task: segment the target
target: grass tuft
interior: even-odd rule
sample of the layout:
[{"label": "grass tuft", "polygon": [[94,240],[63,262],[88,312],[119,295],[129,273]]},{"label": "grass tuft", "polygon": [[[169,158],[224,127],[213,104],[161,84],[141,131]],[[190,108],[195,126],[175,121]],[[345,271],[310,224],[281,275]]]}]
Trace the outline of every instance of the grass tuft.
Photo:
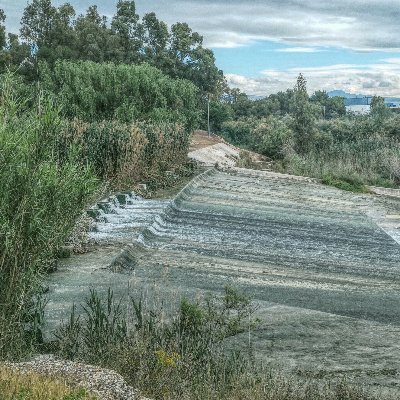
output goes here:
[{"label": "grass tuft", "polygon": [[0,366],[0,399],[3,400],[95,400],[96,398],[92,396],[83,388],[73,388],[66,384],[62,378],[51,378],[32,372],[23,372]]},{"label": "grass tuft", "polygon": [[326,185],[333,186],[342,190],[358,193],[370,193],[369,189],[361,182],[355,178],[353,179],[349,177],[344,177],[338,178],[328,175],[322,178],[321,182]]}]

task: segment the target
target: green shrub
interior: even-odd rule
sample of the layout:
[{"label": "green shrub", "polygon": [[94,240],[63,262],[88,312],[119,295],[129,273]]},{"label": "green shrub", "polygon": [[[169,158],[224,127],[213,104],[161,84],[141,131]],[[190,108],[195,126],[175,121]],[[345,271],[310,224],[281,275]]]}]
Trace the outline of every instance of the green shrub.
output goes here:
[{"label": "green shrub", "polygon": [[336,178],[330,175],[322,177],[322,183],[339,188],[340,189],[347,191],[362,193],[368,193],[369,191],[365,186],[360,180],[356,178],[346,177]]},{"label": "green shrub", "polygon": [[254,119],[250,119],[245,118],[235,121],[229,121],[222,123],[221,134],[225,139],[234,144],[246,148],[251,148],[254,143],[254,138],[252,133],[258,122]]},{"label": "green shrub", "polygon": [[254,143],[254,150],[261,154],[274,159],[283,159],[285,147],[293,141],[293,133],[284,120],[272,116],[265,119],[260,119],[252,132]]}]

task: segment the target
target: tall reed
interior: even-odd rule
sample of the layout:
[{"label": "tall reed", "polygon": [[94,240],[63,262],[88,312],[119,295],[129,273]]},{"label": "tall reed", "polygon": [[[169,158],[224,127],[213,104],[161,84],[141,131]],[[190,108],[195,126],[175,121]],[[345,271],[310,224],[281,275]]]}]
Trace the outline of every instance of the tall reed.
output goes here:
[{"label": "tall reed", "polygon": [[98,186],[98,181],[93,175],[89,168],[84,168],[73,159],[74,152],[70,151],[70,158],[60,161],[56,147],[57,137],[64,128],[59,111],[49,99],[42,98],[37,102],[37,106],[31,109],[25,106],[29,99],[18,97],[14,76],[7,74],[0,77],[0,248],[0,358],[22,356],[41,340],[40,327],[42,320],[40,292],[41,279],[56,251],[65,240],[74,225],[77,218],[88,203]]}]

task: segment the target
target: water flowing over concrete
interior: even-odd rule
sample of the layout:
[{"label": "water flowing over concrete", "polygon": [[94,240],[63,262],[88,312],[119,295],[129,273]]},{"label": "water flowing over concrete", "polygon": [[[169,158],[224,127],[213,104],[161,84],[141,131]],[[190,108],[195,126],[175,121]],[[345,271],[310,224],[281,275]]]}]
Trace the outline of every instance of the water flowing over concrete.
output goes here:
[{"label": "water flowing over concrete", "polygon": [[[210,170],[197,177],[172,201],[154,201],[131,197],[127,203],[110,209],[103,205],[107,214],[96,215],[100,220],[93,238],[103,243],[95,252],[77,256],[63,262],[58,272],[51,276],[49,314],[51,324],[62,317],[67,305],[82,298],[90,286],[105,290],[110,285],[120,294],[129,287],[137,291],[155,290],[157,295],[174,303],[184,296],[196,297],[208,292],[220,293],[225,285],[241,287],[256,301],[262,322],[250,335],[257,356],[292,370],[304,370],[315,376],[335,376],[345,373],[356,380],[398,389],[400,364],[400,245],[397,240],[400,223],[400,199],[395,197],[353,194],[319,184],[311,179],[274,173],[233,168],[224,172]],[[249,340],[246,332],[240,340]]]}]

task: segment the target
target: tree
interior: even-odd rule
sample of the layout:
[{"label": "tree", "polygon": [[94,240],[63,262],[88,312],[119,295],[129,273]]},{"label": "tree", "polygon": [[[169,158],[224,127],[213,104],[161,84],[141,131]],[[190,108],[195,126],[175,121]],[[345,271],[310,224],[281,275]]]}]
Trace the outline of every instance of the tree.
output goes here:
[{"label": "tree", "polygon": [[388,107],[385,105],[384,98],[379,96],[373,96],[371,102],[371,116],[378,122],[376,123],[380,123],[390,115],[390,111]]},{"label": "tree", "polygon": [[307,82],[303,75],[300,73],[294,88],[293,109],[293,124],[292,128],[294,132],[296,151],[301,154],[305,153],[310,149],[311,143],[315,130],[315,118],[313,108],[310,104],[306,86]]},{"label": "tree", "polygon": [[196,61],[196,50],[202,46],[203,37],[196,32],[193,32],[191,28],[185,23],[175,23],[171,28],[169,52],[170,64],[171,69],[169,74],[173,77],[191,79],[190,72],[194,68]]},{"label": "tree", "polygon": [[232,120],[233,114],[232,108],[228,103],[214,100],[210,102],[210,122],[212,131],[217,132],[221,132],[222,124],[227,121]]},{"label": "tree", "polygon": [[6,17],[4,12],[1,8],[0,11],[0,51],[5,47],[6,43],[6,30],[4,24]]},{"label": "tree", "polygon": [[144,50],[144,55],[145,59],[148,63],[165,71],[165,66],[168,59],[167,52],[167,47],[169,40],[169,35],[168,26],[164,22],[157,19],[156,14],[153,12],[145,15],[142,22],[143,28]]},{"label": "tree", "polygon": [[250,116],[251,112],[251,108],[252,106],[251,101],[245,93],[240,91],[241,90],[237,88],[233,88],[235,89],[232,89],[230,94],[231,102],[231,106],[233,110],[235,117],[235,119],[240,119],[238,118]]},{"label": "tree", "polygon": [[346,115],[346,109],[345,104],[344,97],[332,97],[331,99],[330,97],[326,107],[326,118],[329,119],[342,117]]},{"label": "tree", "polygon": [[85,15],[80,15],[77,19],[75,25],[75,30],[77,37],[77,49],[80,59],[93,61],[96,62],[110,61],[110,53],[112,54],[112,50],[110,51],[110,31],[107,27],[107,18],[99,14],[96,5],[89,7]]},{"label": "tree", "polygon": [[19,41],[18,35],[9,33],[7,39],[5,49],[2,51],[0,51],[0,72],[4,72],[7,68],[11,70],[19,69],[19,72],[23,75],[27,75],[27,66],[30,71],[32,67],[27,63],[29,65],[24,65],[24,60],[27,60],[30,54],[30,50],[29,46]]},{"label": "tree", "polygon": [[275,94],[271,94],[268,98],[270,100],[279,102],[279,107],[281,115],[291,114],[293,105],[294,90],[292,89],[287,89],[285,93],[281,91]]},{"label": "tree", "polygon": [[73,25],[73,19],[75,15],[75,10],[68,2],[57,8],[51,5],[51,0],[35,0],[26,7],[22,18],[21,37],[28,46],[35,50],[35,59],[30,61],[34,63],[39,60],[44,60],[52,65],[58,59],[73,59],[77,58],[76,42],[76,37]]},{"label": "tree", "polygon": [[117,11],[115,16],[113,17],[111,25],[112,33],[116,35],[120,53],[116,57],[125,63],[138,63],[141,59],[140,51],[143,45],[143,30],[142,26],[139,22],[139,17],[136,13],[135,1],[127,1],[119,0],[117,6]]},{"label": "tree", "polygon": [[187,79],[191,80],[196,86],[200,88],[201,92],[205,94],[208,93],[221,96],[224,85],[224,80],[223,71],[218,69],[215,64],[215,58],[212,50],[199,46],[193,50],[190,63],[190,73]]},{"label": "tree", "polygon": [[318,91],[314,92],[314,94],[310,97],[310,101],[315,104],[319,104],[321,108],[321,112],[320,115],[327,119],[337,118],[346,115],[346,110],[345,105],[343,97],[331,97],[324,91]]},{"label": "tree", "polygon": [[31,46],[35,45],[40,47],[44,45],[51,45],[50,40],[50,30],[51,32],[54,17],[57,11],[55,7],[51,5],[51,0],[33,0],[32,3],[28,4],[24,11],[21,22],[22,26],[20,30],[21,38],[25,40]]}]

